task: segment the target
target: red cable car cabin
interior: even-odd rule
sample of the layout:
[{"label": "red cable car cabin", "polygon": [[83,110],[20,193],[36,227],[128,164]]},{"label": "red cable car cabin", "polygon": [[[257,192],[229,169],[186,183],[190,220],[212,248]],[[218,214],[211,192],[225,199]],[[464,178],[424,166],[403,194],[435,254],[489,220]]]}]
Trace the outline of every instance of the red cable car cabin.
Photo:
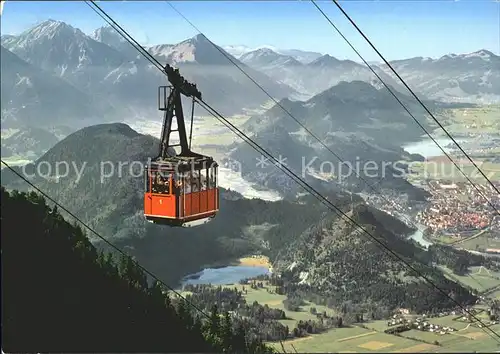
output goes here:
[{"label": "red cable car cabin", "polygon": [[[154,223],[172,226],[182,226],[187,227],[210,221],[217,213],[219,209],[219,191],[217,185],[217,170],[218,164],[210,157],[195,153],[190,150],[193,127],[193,116],[195,99],[201,100],[201,94],[193,84],[189,83],[180,75],[178,71],[167,64],[165,67],[165,71],[172,86],[160,86],[158,94],[159,110],[164,111],[164,116],[159,155],[152,161],[148,165],[145,175],[144,215],[147,220]],[[193,99],[191,122],[191,133],[188,144],[181,98],[181,94]],[[178,132],[179,138],[179,144],[170,144],[170,136],[171,132]],[[172,130],[172,124],[174,116],[177,121],[177,130]],[[174,151],[174,146],[180,146],[181,150],[179,154]],[[171,89],[167,98],[167,88]]]},{"label": "red cable car cabin", "polygon": [[170,161],[151,162],[146,171],[145,185],[144,209],[146,219],[151,222],[174,226],[191,226],[195,224],[207,222],[216,215],[219,208],[219,192],[217,186],[217,163],[210,158],[184,161],[175,158]]}]

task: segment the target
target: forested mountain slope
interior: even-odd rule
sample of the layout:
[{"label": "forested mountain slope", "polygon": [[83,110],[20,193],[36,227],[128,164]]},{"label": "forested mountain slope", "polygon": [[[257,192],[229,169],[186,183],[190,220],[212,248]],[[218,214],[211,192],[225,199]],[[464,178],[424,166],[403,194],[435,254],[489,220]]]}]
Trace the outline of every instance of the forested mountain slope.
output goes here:
[{"label": "forested mountain slope", "polygon": [[64,220],[55,208],[49,208],[42,197],[34,193],[27,194],[15,192],[9,194],[2,186],[1,195],[2,272],[2,349],[6,352],[237,352],[269,352],[268,348],[256,342],[245,344],[245,332],[219,320],[219,316],[211,315],[211,320],[203,324],[185,311],[186,305],[175,308],[158,283],[149,286],[145,274],[127,257],[122,257],[116,264],[111,256],[97,251],[79,227],[73,226]]},{"label": "forested mountain slope", "polygon": [[[217,262],[223,262],[257,252],[266,252],[270,255],[318,220],[326,209],[317,201],[306,204],[286,202],[268,202],[257,199],[241,199],[221,187],[221,206],[219,214],[212,222],[204,226],[201,234],[197,228],[175,228],[153,225],[146,222],[143,215],[143,194],[144,182],[141,170],[148,158],[156,155],[159,141],[152,137],[139,134],[124,124],[103,124],[85,128],[70,135],[58,143],[38,160],[24,170],[26,178],[34,174],[30,181],[107,238],[130,250],[142,262],[165,280],[174,283],[183,276],[198,271],[205,265]],[[25,190],[29,185],[5,169],[2,173],[2,182],[7,189]],[[339,194],[334,200],[341,205],[351,199]],[[61,177],[57,179],[55,166],[61,164]],[[99,242],[94,235],[89,235],[97,247]],[[262,232],[254,232],[255,227],[260,227]],[[24,175],[22,168],[17,170]],[[68,170],[63,165],[67,162]]]},{"label": "forested mountain slope", "polygon": [[[462,286],[446,278],[441,271],[434,267],[433,263],[443,264],[447,262],[454,264],[462,261],[459,254],[448,252],[446,257],[442,254],[443,250],[432,247],[427,251],[419,247],[414,243],[399,236],[397,230],[405,226],[399,225],[383,224],[376,210],[365,205],[358,205],[348,214],[359,226],[333,215],[329,215],[291,242],[288,248],[282,252],[277,264],[277,270],[283,272],[283,278],[288,285],[286,292],[292,297],[297,296],[306,298],[316,303],[322,303],[335,307],[341,307],[347,302],[365,311],[373,311],[383,308],[391,310],[398,308],[407,308],[418,313],[441,311],[446,308],[453,308],[458,305],[452,299],[463,305],[474,304],[477,298]],[[428,284],[420,275],[425,276],[445,292],[447,296]],[[389,253],[387,248],[399,255],[399,259]],[[484,258],[473,261],[485,262]],[[366,234],[360,227],[366,229]],[[417,272],[413,271],[408,264]]]}]

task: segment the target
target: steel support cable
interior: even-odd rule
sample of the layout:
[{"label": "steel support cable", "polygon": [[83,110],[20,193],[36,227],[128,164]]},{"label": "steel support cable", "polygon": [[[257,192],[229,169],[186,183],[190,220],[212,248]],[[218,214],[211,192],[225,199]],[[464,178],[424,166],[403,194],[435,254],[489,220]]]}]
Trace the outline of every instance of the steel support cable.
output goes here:
[{"label": "steel support cable", "polygon": [[[249,79],[258,87],[277,105],[294,120],[314,138],[325,148],[336,157],[339,161],[344,162],[341,157],[333,151],[318,137],[298,120],[271,95],[254,79],[243,69],[224,51],[207,37],[203,32],[172,4],[168,1],[164,1],[176,12],[197,31],[204,36],[206,40],[244,74]],[[356,176],[366,183],[368,187],[376,193],[378,192],[373,187],[379,184],[383,178],[372,184],[370,184],[354,170],[349,166],[350,170],[355,172]],[[415,223],[408,218],[401,210],[398,210],[403,218],[411,225],[416,227]],[[400,100],[396,97],[398,101],[414,119],[420,125],[418,121],[412,115]],[[391,204],[383,194],[379,190],[379,196],[388,203]],[[498,212],[494,205],[483,195],[481,196]],[[385,86],[385,83],[375,71],[374,73]],[[467,178],[464,173],[464,172],[459,169],[462,174]],[[469,180],[474,187],[476,186]],[[426,130],[421,126],[424,131]],[[473,278],[474,281],[478,282]]]},{"label": "steel support cable", "polygon": [[[164,68],[159,61],[146,50],[115,21],[101,8],[94,1],[90,0],[85,0],[85,3],[97,14],[106,22],[119,34],[135,49],[144,57],[163,74],[166,75]],[[175,293],[186,301],[190,305],[194,308],[202,313],[206,317],[210,320],[210,316],[190,302],[189,302],[181,295],[174,290]],[[283,348],[283,352],[286,354],[281,339],[279,341]],[[193,109],[194,107],[194,100],[193,102]],[[237,133],[236,135],[241,138]],[[94,4],[95,8],[92,6]],[[97,8],[98,10],[94,9]]]},{"label": "steel support cable", "polygon": [[[331,202],[319,192],[298,176],[286,166],[281,165],[280,161],[270,154],[263,148],[230,122],[221,114],[205,102],[202,100],[198,100],[200,105],[215,117],[225,123],[232,128],[233,132],[238,132],[241,136],[245,137],[247,143],[259,152],[267,156],[275,162],[275,166],[292,178],[300,185],[305,188],[308,192],[324,203],[330,210],[339,214],[339,213],[354,225],[368,235],[373,240],[404,264],[411,270],[417,274],[428,283],[435,288],[473,318],[483,325],[483,329],[487,334],[491,336],[484,328],[488,328],[493,334],[500,338],[500,336],[496,332],[485,326],[483,322],[452,297],[426,277],[400,256],[381,241],[379,240],[345,213],[341,209]],[[143,55],[153,56],[150,53],[139,51]],[[104,10],[100,9],[107,17],[109,17]],[[91,3],[95,6],[95,2]],[[126,31],[122,29],[122,31],[126,33]],[[163,69],[159,69],[164,73]],[[127,36],[131,37],[128,33]]]},{"label": "steel support cable", "polygon": [[[207,41],[225,57],[274,102],[279,107],[291,118],[298,124],[310,135],[334,156],[340,161],[344,163],[343,159],[329,147],[316,135],[295,117],[277,100],[270,94],[252,77],[218,46],[214,43],[193,23],[169,1],[165,1],[168,5],[199,33],[204,36]],[[500,214],[500,211],[495,206],[459,167],[444,150],[423,126],[414,116],[399,98],[394,93],[390,88],[369,64],[365,60],[365,62],[371,70],[376,76],[396,99],[398,102],[413,119],[443,152],[478,192],[495,211]],[[365,182],[367,186],[375,192],[378,192],[373,188],[380,183],[384,178],[381,178],[380,180],[373,183],[369,183],[356,171],[349,166],[348,166],[356,175],[360,179]],[[379,192],[381,197],[387,202],[390,202]],[[340,35],[347,41],[349,40],[342,34]],[[351,45],[352,48],[359,54],[355,48]],[[405,217],[408,222],[413,223]]]},{"label": "steel support cable", "polygon": [[[112,26],[114,30],[122,36],[151,63],[163,73],[163,68],[160,62],[146,50],[100,7],[95,2],[90,0],[86,0],[87,5],[111,26]],[[246,76],[277,104],[290,116],[310,134],[314,137],[327,149],[342,162],[344,162],[338,155],[327,146],[316,136],[310,131],[277,101],[260,85],[219,48],[219,47],[212,42],[191,22],[171,4],[167,1],[168,4],[181,16],[202,35],[234,65]],[[362,179],[369,186],[368,182],[361,177],[356,171],[354,171],[360,179]],[[224,125],[230,129],[228,125],[219,119]],[[208,113],[210,111],[205,108]],[[93,7],[94,5],[98,10]],[[241,138],[237,133],[236,135]],[[406,220],[411,223],[407,218]],[[246,140],[243,137],[242,140]]]},{"label": "steel support cable", "polygon": [[[467,158],[480,173],[496,192],[500,195],[500,191],[494,184],[475,163],[470,157],[444,127],[414,92],[406,83],[387,60],[384,57],[340,5],[337,0],[332,0],[342,13],[384,62],[387,66],[406,88],[428,114],[453,142]],[[324,11],[319,6],[314,0],[310,0],[316,8],[335,30],[346,42],[360,58],[365,64],[377,77],[382,83],[397,100],[424,131],[433,141],[456,167],[478,191],[495,210],[499,212],[492,204],[473,183],[458,166],[454,161],[444,150],[430,134],[406,108],[397,96],[381,78],[367,61],[363,57],[343,34]]]},{"label": "steel support cable", "polygon": [[[289,172],[288,176],[293,175],[295,180],[298,184],[307,186],[307,191],[317,198],[331,210],[340,214],[381,246],[411,270],[417,274],[429,284],[440,292],[446,297],[450,299],[465,312],[481,324],[484,332],[500,343],[498,339],[493,337],[492,332],[496,337],[500,338],[500,335],[486,325],[476,316],[468,310],[456,300],[439,287],[432,281],[420,272],[395,252],[383,242],[378,239],[364,228],[356,221],[344,212],[320,193],[316,191],[313,187],[309,185],[293,172],[285,166],[282,167]],[[218,112],[203,101],[201,101],[202,107],[223,120],[235,130],[244,136],[246,135],[242,132]],[[277,159],[268,153],[250,138],[246,138],[255,145],[260,152],[267,155],[270,159],[274,160],[277,167],[281,169],[281,165]],[[485,328],[489,328],[490,334]],[[315,192],[314,195],[311,191]]]},{"label": "steel support cable", "polygon": [[[342,163],[346,162],[324,142],[293,115],[277,100],[261,85],[239,65],[223,50],[213,42],[194,24],[182,13],[168,1],[165,2],[206,39],[212,46],[216,49],[229,61],[238,69],[262,91],[279,107],[291,118],[328,151]],[[370,183],[364,178],[354,169],[351,166],[347,165],[350,171],[355,173],[356,176],[364,182],[372,190],[376,193],[389,204],[391,204],[387,198],[379,191],[376,190],[373,186],[377,185],[382,179],[372,184]],[[417,226],[400,210],[397,210],[402,214],[404,219],[411,225]]]},{"label": "steel support cable", "polygon": [[95,235],[113,249],[122,255],[131,259],[134,264],[151,277],[165,287],[182,299],[188,304],[197,310],[207,318],[210,319],[210,316],[198,307],[188,300],[177,291],[173,288],[164,282],[142,265],[138,262],[131,256],[108,240],[83,221],[73,213],[66,208],[53,198],[43,191],[17,171],[2,159],[1,158],[1,163],[3,163],[8,169],[49,200],[72,217],[81,224],[88,230]]},{"label": "steel support cable", "polygon": [[87,5],[98,15],[104,20],[119,34],[131,44],[134,49],[138,50],[141,55],[164,74],[164,66],[152,55],[145,49],[131,36],[113,19],[93,0],[84,0]]},{"label": "steel support cable", "polygon": [[[402,261],[414,271],[421,276],[421,277],[432,285],[446,296],[450,298],[453,301],[466,312],[470,314],[471,316],[475,318],[480,322],[482,322],[473,315],[469,313],[466,309],[464,309],[462,305],[448,295],[442,290],[434,284],[428,279],[422,275],[402,259],[395,253],[392,250],[388,249],[394,255]],[[209,110],[216,118],[222,119],[231,126],[235,129],[241,133],[241,135],[246,136],[246,135],[228,121],[225,118],[212,108],[202,101],[203,104],[206,105],[204,108]],[[255,148],[255,146],[263,152],[267,155],[271,157],[277,164],[276,166],[280,167],[279,162],[276,158],[269,154],[251,139],[247,137],[247,141],[251,146]],[[316,191],[311,187],[313,191],[319,195],[317,195],[309,191],[312,194],[317,198],[319,197],[324,198],[320,193]],[[299,181],[303,182],[306,186],[308,184],[295,175]],[[284,168],[293,174],[286,166]],[[345,215],[342,211],[340,211],[343,215],[350,219],[349,217]],[[372,238],[379,243],[381,242],[375,238]],[[255,145],[250,144],[249,141],[253,142]],[[296,182],[303,186],[301,183],[296,180]],[[148,56],[151,54],[146,52]],[[360,228],[366,232],[361,226]],[[494,331],[493,333],[498,336]],[[339,208],[333,208],[337,210]]]},{"label": "steel support cable", "polygon": [[[144,56],[148,61],[160,71],[165,74],[163,65],[150,53],[145,49],[130,35],[112,18],[100,7],[92,0],[84,0],[87,5],[98,15],[130,44],[134,49],[138,50],[140,54]],[[227,94],[227,93],[219,88],[223,94]],[[245,139],[239,137],[243,140]]]}]

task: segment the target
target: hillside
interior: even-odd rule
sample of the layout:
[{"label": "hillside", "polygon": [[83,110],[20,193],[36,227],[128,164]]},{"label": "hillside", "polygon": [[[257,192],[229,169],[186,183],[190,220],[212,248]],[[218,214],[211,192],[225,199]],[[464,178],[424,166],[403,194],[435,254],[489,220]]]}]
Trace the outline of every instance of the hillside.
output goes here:
[{"label": "hillside", "polygon": [[[304,62],[299,60],[301,56],[297,56],[293,50],[289,51],[282,51],[279,53],[274,50],[266,48],[262,48],[243,54],[239,59],[247,65],[268,75],[279,82],[284,83],[310,98],[342,82],[361,81],[369,83],[377,87],[381,85],[375,75],[365,65],[349,60],[340,60],[328,54],[315,56],[313,60]],[[377,73],[386,83],[392,86],[398,91],[405,92],[399,83],[376,66],[373,66]]]},{"label": "hillside", "polygon": [[[137,133],[125,124],[106,124],[84,128],[64,139],[46,153],[35,165],[47,160],[53,167],[57,161],[70,161],[80,170],[85,165],[84,173],[78,175],[72,167],[68,176],[55,179],[32,178],[34,183],[118,246],[134,255],[141,264],[170,284],[174,284],[182,277],[215,263],[223,263],[245,255],[262,253],[278,263],[277,270],[283,270],[298,261],[296,270],[310,272],[309,278],[312,287],[305,290],[305,295],[322,302],[326,295],[321,291],[338,292],[335,302],[349,298],[359,301],[362,295],[389,306],[423,307],[419,300],[405,297],[405,289],[409,288],[421,293],[421,297],[445,307],[450,305],[426,292],[420,283],[405,283],[413,275],[400,273],[403,269],[400,264],[390,259],[345,222],[339,220],[312,196],[304,196],[298,200],[273,202],[244,199],[232,192],[221,189],[221,211],[213,221],[202,228],[180,229],[163,227],[146,223],[142,215],[142,201],[143,185],[142,174],[130,175],[124,168],[120,177],[116,169],[119,163],[127,167],[132,161],[146,161],[147,157],[156,152],[157,140]],[[393,217],[375,209],[358,206],[357,220],[375,232],[405,257],[416,257],[425,264],[445,264],[452,269],[465,269],[473,263],[464,263],[463,254],[459,257],[452,252],[440,250],[427,252],[404,240],[411,230]],[[336,191],[325,194],[332,202],[347,212],[354,205],[362,204],[361,199],[355,195],[352,201],[349,194]],[[439,272],[434,279],[469,302],[470,295],[452,283],[447,283]],[[9,188],[23,189],[23,184],[15,182],[11,172],[3,170],[1,182]],[[116,173],[112,176],[101,173],[100,165],[106,161],[113,161]],[[92,243],[99,249],[110,250],[90,234]],[[379,286],[370,287],[372,293],[365,294],[359,291],[376,282]],[[338,271],[343,272],[341,277],[330,277]],[[431,268],[425,265],[422,271],[429,272]],[[388,291],[395,296],[387,297]],[[478,259],[474,265],[484,261]],[[26,168],[28,174],[34,171]]]},{"label": "hillside", "polygon": [[[482,104],[494,104],[500,102],[500,57],[487,50],[483,49],[475,52],[463,54],[449,54],[437,59],[419,57],[393,61],[391,65],[405,81],[411,87],[416,91],[432,99],[454,102],[466,102]],[[393,75],[389,68],[384,65],[380,67],[389,75]]]},{"label": "hillside", "polygon": [[[113,116],[145,117],[157,113],[157,87],[167,84],[166,77],[141,56],[113,30],[108,27],[97,28],[91,36],[61,21],[47,20],[25,31],[17,36],[2,36],[2,45],[38,70],[42,70],[65,80],[92,97],[98,104],[109,103],[114,107]],[[241,113],[243,108],[258,107],[267,101],[268,97],[263,93],[203,36],[199,35],[176,44],[161,44],[146,49],[163,64],[168,63],[179,68],[183,76],[195,83],[204,94],[204,99],[225,114],[237,112]],[[293,89],[283,84],[278,83],[264,74],[247,67],[229,54],[224,53],[244,68],[273,96],[281,99],[294,93]]]},{"label": "hillside", "polygon": [[[214,220],[203,227],[204,232],[200,234],[198,229],[186,229],[168,228],[147,223],[143,217],[143,176],[140,172],[141,164],[157,152],[158,140],[150,136],[141,135],[124,124],[105,124],[85,128],[69,136],[58,143],[30,167],[24,169],[29,177],[39,165],[41,173],[47,173],[47,162],[52,168],[52,178],[34,177],[30,180],[106,237],[112,239],[122,247],[126,247],[143,263],[165,279],[174,282],[186,274],[198,271],[205,265],[221,262],[254,253],[263,253],[274,258],[284,246],[322,218],[327,209],[313,197],[304,197],[301,202],[289,201],[268,202],[256,199],[244,199],[221,188],[221,210]],[[5,169],[2,173],[2,183],[9,189],[25,190],[26,185],[9,171]],[[327,194],[336,205],[348,207],[351,201],[348,193],[335,191]],[[56,162],[68,161],[68,174],[62,164],[59,179],[54,178]],[[93,235],[89,235],[98,247],[104,247]],[[398,223],[394,218],[388,217],[385,223]],[[134,160],[135,165],[130,174],[129,167]],[[115,173],[110,175],[112,161]],[[118,171],[120,162],[122,167],[120,176]],[[355,196],[354,201],[360,201],[359,197]]]},{"label": "hillside", "polygon": [[[445,308],[453,308],[457,305],[444,295],[428,285],[424,280],[389,253],[362,231],[346,220],[331,216],[327,216],[319,223],[306,231],[283,251],[277,263],[277,269],[282,272],[289,296],[296,296],[333,307],[341,307],[347,303],[365,310],[407,308],[418,313],[439,311]],[[473,304],[476,299],[468,290],[444,277],[443,273],[431,266],[429,253],[421,249],[414,244],[399,237],[379,222],[370,208],[359,204],[349,215],[381,242],[400,255],[413,266],[461,304]],[[441,263],[443,259],[433,258],[434,262]]]},{"label": "hillside", "polygon": [[[352,134],[379,144],[398,146],[400,144],[419,139],[424,133],[403,108],[385,88],[377,88],[363,81],[342,82],[320,93],[306,101],[292,101],[284,98],[280,103],[288,112],[319,137],[324,140],[336,133],[343,135]],[[245,123],[245,127],[250,131],[259,131],[273,129],[273,125],[280,124],[288,131],[295,132],[302,128],[279,106],[275,105],[261,115],[253,117]],[[428,129],[432,127],[429,117],[423,113],[421,107],[411,96],[399,94],[399,97],[403,103],[423,126]],[[448,107],[437,102],[426,101],[426,106],[435,113],[439,113],[443,108]]]},{"label": "hillside", "polygon": [[[315,135],[332,151],[344,161],[349,162],[351,167],[370,184],[381,182],[380,186],[397,193],[408,193],[411,199],[422,200],[428,194],[408,183],[403,177],[406,163],[420,157],[408,154],[400,147],[403,143],[421,137],[421,130],[396,101],[383,89],[378,89],[367,83],[359,81],[341,83],[304,102],[283,99],[280,103],[286,110],[277,105],[260,115],[253,116],[244,125],[245,130],[253,135],[253,139],[275,156],[282,155],[286,160],[287,166],[304,177],[317,188],[335,188],[335,184],[347,186],[356,192],[364,190],[370,193],[374,192],[341,162],[337,157],[325,148],[284,111],[285,110]],[[274,169],[269,163],[265,166],[255,165],[260,157],[247,143],[240,143],[232,149],[231,158],[241,163],[246,177],[282,190],[287,184],[283,182],[284,174]],[[327,182],[311,176],[311,172],[329,174],[332,180]],[[402,99],[413,112],[418,112],[417,107],[407,95]],[[416,118],[429,129],[431,125],[423,114],[416,114]],[[300,192],[296,188],[290,194]]]},{"label": "hillside", "polygon": [[22,128],[27,126],[44,128],[68,123],[68,117],[71,117],[72,128],[80,128],[87,124],[95,123],[98,117],[101,122],[110,108],[104,103],[96,104],[90,96],[48,71],[43,70],[23,60],[2,45],[0,49],[1,63],[1,98],[2,128]]},{"label": "hillside", "polygon": [[27,127],[18,131],[7,138],[3,138],[1,143],[2,147],[2,157],[19,156],[35,159],[39,157],[56,144],[59,140],[55,134],[43,129],[34,127]]},{"label": "hillside", "polygon": [[[500,89],[498,85],[500,74],[500,57],[487,50],[483,49],[475,52],[462,54],[449,54],[437,59],[418,57],[391,61],[390,64],[412,89],[427,98],[448,102],[463,102],[485,104],[498,103],[500,99]],[[328,54],[315,56],[314,60],[302,61],[295,55],[293,50],[286,51],[268,48],[260,48],[253,50],[247,50],[238,58],[243,62],[256,70],[262,71],[277,81],[285,83],[298,91],[311,97],[338,84],[343,81],[363,81],[379,87],[380,83],[375,75],[365,65],[349,60],[340,60]],[[404,95],[408,93],[397,78],[385,64],[371,63],[372,67],[385,82]]]},{"label": "hillside", "polygon": [[[237,198],[223,189],[221,193],[221,211],[214,221],[203,227],[205,233],[201,234],[195,229],[174,229],[149,224],[143,218],[143,176],[140,172],[142,164],[157,153],[158,140],[149,136],[140,135],[125,124],[106,124],[85,128],[69,136],[58,143],[26,170],[27,177],[36,171],[38,165],[43,175],[48,174],[47,163],[52,167],[52,179],[36,175],[31,181],[104,235],[129,248],[142,261],[167,279],[174,282],[189,273],[198,271],[204,265],[240,257],[253,252],[265,252],[269,254],[314,222],[320,217],[321,206],[317,203],[309,206],[286,202],[269,202]],[[2,182],[7,188],[25,190],[26,184],[5,169],[2,173]],[[56,162],[68,161],[68,173],[62,163],[59,180],[54,177]],[[113,162],[115,173],[111,176],[111,168],[107,161]],[[133,161],[137,161],[131,174],[128,168]],[[262,227],[263,232],[254,232],[254,227]],[[100,246],[99,242],[89,235],[96,244]],[[122,164],[120,176],[118,166]],[[191,253],[191,257],[184,256]]]},{"label": "hillside", "polygon": [[87,239],[81,229],[66,222],[56,210],[47,206],[45,200],[35,193],[26,194],[8,193],[2,187],[1,194],[2,270],[2,349],[6,352],[220,352],[271,352],[267,348],[256,342],[245,343],[245,332],[219,321],[217,314],[209,321],[202,324],[185,311],[187,305],[175,307],[158,282],[148,286],[146,275],[128,258],[123,257],[116,263],[111,255],[98,252]]}]

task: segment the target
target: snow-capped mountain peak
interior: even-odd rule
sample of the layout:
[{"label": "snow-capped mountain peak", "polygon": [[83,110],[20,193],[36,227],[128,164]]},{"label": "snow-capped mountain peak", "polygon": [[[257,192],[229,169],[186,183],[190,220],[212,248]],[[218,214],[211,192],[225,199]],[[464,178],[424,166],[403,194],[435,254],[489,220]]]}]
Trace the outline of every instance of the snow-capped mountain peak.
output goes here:
[{"label": "snow-capped mountain peak", "polygon": [[243,54],[239,59],[246,64],[247,64],[256,68],[259,67],[264,67],[268,68],[275,67],[291,67],[302,66],[302,64],[293,58],[293,57],[281,54],[269,48],[261,48],[254,51]]},{"label": "snow-capped mountain peak", "polygon": [[31,64],[52,72],[59,76],[65,77],[89,67],[93,67],[92,75],[86,74],[87,82],[82,84],[87,85],[89,80],[102,80],[103,75],[100,70],[107,71],[111,68],[122,64],[125,60],[125,56],[117,50],[103,43],[98,42],[85,34],[79,29],[73,27],[63,22],[50,19],[41,23],[34,27],[25,31],[19,35],[2,40],[2,45],[24,60]]},{"label": "snow-capped mountain peak", "polygon": [[243,61],[252,59],[263,58],[270,58],[275,59],[281,56],[280,54],[268,48],[262,48],[249,52],[248,52],[244,54],[240,57],[240,60],[244,60]]},{"label": "snow-capped mountain peak", "polygon": [[484,49],[478,51],[464,55],[465,58],[479,58],[485,60],[489,60],[494,57],[496,57],[493,53]]},{"label": "snow-capped mountain peak", "polygon": [[80,37],[85,37],[85,35],[82,31],[71,26],[61,21],[60,21],[50,19],[43,22],[31,29],[22,33],[21,36],[28,37],[32,41],[36,41],[44,39],[53,39],[58,36],[68,36],[72,35]]},{"label": "snow-capped mountain peak", "polygon": [[314,67],[321,66],[329,66],[333,64],[337,64],[341,61],[340,60],[328,54],[326,54],[316,59],[309,64],[311,66],[316,66]]},{"label": "snow-capped mountain peak", "polygon": [[184,42],[188,42],[194,45],[199,44],[206,43],[210,43],[210,41],[204,35],[200,33],[184,41]]},{"label": "snow-capped mountain peak", "polygon": [[488,61],[488,60],[496,58],[500,58],[500,57],[487,50],[483,49],[477,51],[465,54],[449,54],[445,55],[438,59],[438,61],[440,61],[452,59],[480,59]]},{"label": "snow-capped mountain peak", "polygon": [[94,31],[91,36],[94,40],[110,45],[116,44],[120,44],[126,42],[126,40],[110,26],[106,25],[95,30]]},{"label": "snow-capped mountain peak", "polygon": [[[153,46],[148,49],[150,53],[160,60],[166,61],[174,66],[181,63],[194,63],[212,65],[231,65],[231,63],[226,56],[229,56],[232,60],[236,60],[236,58],[232,58],[231,54],[227,53],[220,47],[214,47],[214,44],[202,34],[199,34],[174,45],[170,45],[166,44]],[[221,53],[222,50],[225,54]]]}]

